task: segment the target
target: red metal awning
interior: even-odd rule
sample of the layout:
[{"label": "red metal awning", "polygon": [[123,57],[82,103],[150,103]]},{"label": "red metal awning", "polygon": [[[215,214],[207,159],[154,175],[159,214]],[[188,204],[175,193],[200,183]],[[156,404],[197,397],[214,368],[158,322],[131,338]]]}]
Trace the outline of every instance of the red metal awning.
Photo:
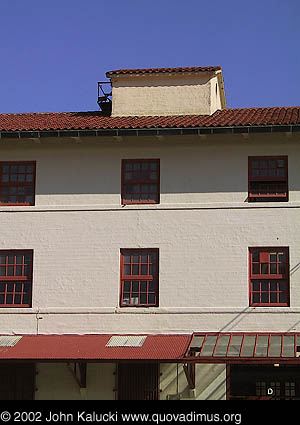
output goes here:
[{"label": "red metal awning", "polygon": [[190,346],[186,354],[186,360],[192,360],[196,362],[230,362],[235,360],[265,362],[278,361],[280,360],[300,363],[300,333],[267,333],[263,332],[253,333],[244,333],[240,332],[234,333],[224,332],[222,333],[197,333],[193,334]]},{"label": "red metal awning", "polygon": [[175,335],[169,334],[165,335],[161,334],[157,335],[111,335],[106,334],[98,335],[35,335],[11,336],[0,336],[0,360],[68,360],[66,361],[93,360],[113,361],[122,360],[157,360],[164,361],[171,360],[173,361],[182,359],[190,343],[191,335]]}]

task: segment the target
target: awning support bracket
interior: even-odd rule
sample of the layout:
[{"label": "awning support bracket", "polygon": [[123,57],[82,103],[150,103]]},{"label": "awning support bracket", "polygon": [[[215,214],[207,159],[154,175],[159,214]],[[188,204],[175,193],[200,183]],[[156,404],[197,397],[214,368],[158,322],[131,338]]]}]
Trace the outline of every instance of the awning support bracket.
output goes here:
[{"label": "awning support bracket", "polygon": [[80,388],[86,388],[87,384],[87,378],[86,380],[87,372],[87,362],[74,362],[73,368],[69,367],[72,373],[72,374]]},{"label": "awning support bracket", "polygon": [[186,364],[183,364],[183,367],[186,377],[189,387],[191,390],[195,389],[195,380],[196,374],[195,363],[190,363]]}]

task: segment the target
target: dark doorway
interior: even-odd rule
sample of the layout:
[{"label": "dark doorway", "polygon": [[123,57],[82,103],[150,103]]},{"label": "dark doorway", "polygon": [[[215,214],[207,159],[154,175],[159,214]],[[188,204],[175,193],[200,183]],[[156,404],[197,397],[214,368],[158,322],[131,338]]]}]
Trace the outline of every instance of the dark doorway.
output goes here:
[{"label": "dark doorway", "polygon": [[118,365],[118,400],[158,400],[159,376],[159,363],[151,364],[139,364],[135,363],[122,364],[122,363]]},{"label": "dark doorway", "polygon": [[237,364],[228,366],[230,369],[230,373],[228,381],[229,389],[229,400],[244,399],[279,400],[300,400],[300,366],[288,365],[281,365],[277,366],[271,365],[245,365]]},{"label": "dark doorway", "polygon": [[34,400],[35,364],[0,364],[0,400]]}]

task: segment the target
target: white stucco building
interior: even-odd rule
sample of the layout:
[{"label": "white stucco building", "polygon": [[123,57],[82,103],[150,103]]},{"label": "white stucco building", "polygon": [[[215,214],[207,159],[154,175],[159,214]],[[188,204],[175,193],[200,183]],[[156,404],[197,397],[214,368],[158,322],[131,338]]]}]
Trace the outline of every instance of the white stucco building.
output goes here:
[{"label": "white stucco building", "polygon": [[62,113],[0,114],[0,335],[0,399],[166,399],[297,398],[300,393],[299,361],[300,333],[300,107],[227,109],[221,67],[192,67],[108,71],[107,76],[112,86],[111,94],[98,96],[102,111]]}]

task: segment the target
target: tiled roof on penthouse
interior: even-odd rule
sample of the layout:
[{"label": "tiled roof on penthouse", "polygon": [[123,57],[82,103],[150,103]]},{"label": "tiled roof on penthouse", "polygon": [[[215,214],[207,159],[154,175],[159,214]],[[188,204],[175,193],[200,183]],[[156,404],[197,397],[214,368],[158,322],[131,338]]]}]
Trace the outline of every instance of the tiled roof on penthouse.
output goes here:
[{"label": "tiled roof on penthouse", "polygon": [[211,66],[207,67],[172,67],[154,68],[150,68],[128,69],[122,69],[110,71],[107,72],[106,75],[108,78],[114,75],[135,74],[146,74],[169,73],[174,73],[207,72],[212,72],[216,71],[221,70],[221,66]]}]

